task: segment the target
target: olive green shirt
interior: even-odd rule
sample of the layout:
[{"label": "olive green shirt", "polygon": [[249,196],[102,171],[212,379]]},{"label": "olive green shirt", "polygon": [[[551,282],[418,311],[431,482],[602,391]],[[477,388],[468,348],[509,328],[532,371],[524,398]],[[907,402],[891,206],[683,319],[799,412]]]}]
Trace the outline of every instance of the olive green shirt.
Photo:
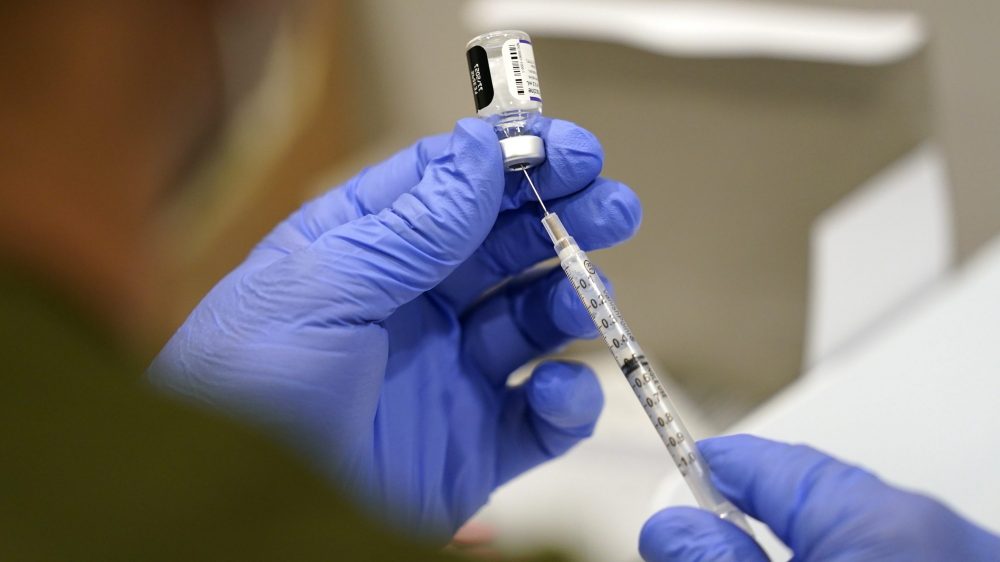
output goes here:
[{"label": "olive green shirt", "polygon": [[123,358],[100,327],[36,284],[0,272],[0,484],[0,560],[415,560],[445,559],[445,555],[429,547],[412,544],[387,534],[382,527],[366,520],[324,481],[280,447],[246,429],[214,415],[158,395],[143,383],[140,367]]}]

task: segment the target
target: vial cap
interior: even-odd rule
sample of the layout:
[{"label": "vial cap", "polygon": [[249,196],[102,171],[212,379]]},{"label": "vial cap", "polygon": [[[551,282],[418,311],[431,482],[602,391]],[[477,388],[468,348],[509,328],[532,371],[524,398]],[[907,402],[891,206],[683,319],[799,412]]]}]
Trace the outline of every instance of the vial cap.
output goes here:
[{"label": "vial cap", "polygon": [[521,135],[512,137],[500,139],[500,143],[504,160],[504,164],[507,169],[513,171],[534,167],[542,163],[546,158],[545,153],[544,142],[540,137],[532,135]]}]

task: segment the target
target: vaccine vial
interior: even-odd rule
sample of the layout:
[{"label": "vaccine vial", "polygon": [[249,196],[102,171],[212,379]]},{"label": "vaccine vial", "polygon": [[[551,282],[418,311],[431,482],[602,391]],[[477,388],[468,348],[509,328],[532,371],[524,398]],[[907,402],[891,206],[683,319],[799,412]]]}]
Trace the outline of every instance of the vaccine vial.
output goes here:
[{"label": "vaccine vial", "polygon": [[467,46],[467,57],[472,88],[478,116],[493,124],[500,142],[506,168],[511,171],[523,170],[536,166],[545,160],[544,141],[531,132],[534,119],[542,114],[542,98],[530,35],[522,31],[508,30],[487,33],[472,39]]}]

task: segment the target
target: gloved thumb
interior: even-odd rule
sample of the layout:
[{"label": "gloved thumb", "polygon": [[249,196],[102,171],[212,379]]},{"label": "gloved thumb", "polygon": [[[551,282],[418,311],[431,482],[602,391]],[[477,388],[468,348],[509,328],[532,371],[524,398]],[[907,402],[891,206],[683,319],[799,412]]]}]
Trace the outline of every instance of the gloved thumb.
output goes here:
[{"label": "gloved thumb", "polygon": [[688,507],[677,507],[660,511],[647,521],[640,534],[640,554],[646,562],[689,562],[707,560],[722,562],[767,562],[768,558],[753,539],[734,525],[705,510]]},{"label": "gloved thumb", "polygon": [[480,120],[466,119],[457,123],[447,149],[428,164],[419,183],[377,214],[366,215],[326,232],[310,245],[254,274],[259,294],[270,294],[283,314],[294,314],[299,307],[314,319],[333,324],[360,324],[383,321],[399,307],[436,286],[475,251],[492,228],[499,212],[505,181],[500,149],[492,126]]}]

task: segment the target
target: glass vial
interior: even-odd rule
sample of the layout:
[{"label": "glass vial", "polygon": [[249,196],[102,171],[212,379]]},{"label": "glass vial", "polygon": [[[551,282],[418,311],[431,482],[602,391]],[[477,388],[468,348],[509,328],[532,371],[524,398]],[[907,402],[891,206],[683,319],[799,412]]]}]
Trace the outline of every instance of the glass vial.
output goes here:
[{"label": "glass vial", "polygon": [[513,171],[534,167],[545,160],[544,144],[541,138],[531,133],[532,121],[542,113],[542,98],[531,40],[527,33],[513,30],[491,32],[478,36],[467,44],[467,57],[472,88],[477,110],[477,115],[493,124],[499,138],[506,168]]}]

